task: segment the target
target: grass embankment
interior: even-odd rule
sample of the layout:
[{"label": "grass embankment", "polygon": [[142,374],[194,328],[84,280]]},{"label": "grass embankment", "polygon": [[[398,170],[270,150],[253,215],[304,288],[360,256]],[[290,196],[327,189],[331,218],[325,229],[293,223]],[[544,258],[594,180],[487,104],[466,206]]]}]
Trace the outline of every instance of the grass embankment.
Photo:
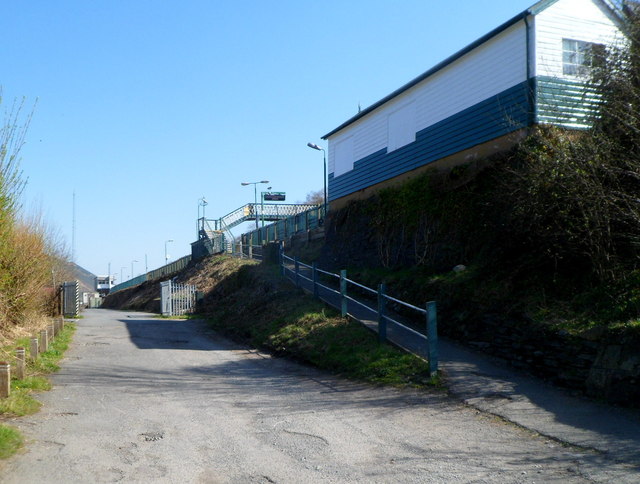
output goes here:
[{"label": "grass embankment", "polygon": [[[50,390],[51,386],[46,376],[59,370],[58,362],[62,358],[70,343],[75,329],[75,324],[67,323],[64,328],[50,343],[48,350],[40,354],[36,361],[32,361],[27,357],[26,374],[24,379],[12,378],[10,397],[0,400],[0,421],[13,417],[18,417],[35,413],[40,409],[41,403],[33,397],[34,392]],[[19,431],[7,425],[0,424],[0,459],[8,458],[16,452],[23,444],[23,439]],[[10,360],[7,356],[14,355],[17,347],[29,348],[29,338],[23,338],[8,346],[2,348],[3,358]]]},{"label": "grass embankment", "polygon": [[373,383],[400,386],[420,386],[436,383],[430,380],[428,363],[417,357],[386,344],[379,344],[375,335],[359,323],[343,317],[337,312],[299,290],[279,274],[277,267],[224,257],[216,257],[206,261],[206,267],[200,269],[205,278],[216,281],[206,295],[203,306],[203,312],[216,330],[234,339],[267,349],[278,355],[285,355],[344,376]]}]

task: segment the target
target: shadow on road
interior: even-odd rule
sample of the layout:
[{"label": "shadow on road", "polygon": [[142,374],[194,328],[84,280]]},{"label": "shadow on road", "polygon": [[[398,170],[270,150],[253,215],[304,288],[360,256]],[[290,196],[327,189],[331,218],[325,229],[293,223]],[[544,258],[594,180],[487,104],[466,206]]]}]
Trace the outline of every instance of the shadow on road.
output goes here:
[{"label": "shadow on road", "polygon": [[240,346],[235,346],[227,341],[223,348],[212,339],[210,335],[213,334],[202,321],[188,320],[165,320],[149,318],[128,318],[118,320],[125,324],[132,342],[140,349],[157,349],[215,351],[222,349],[240,349]]}]

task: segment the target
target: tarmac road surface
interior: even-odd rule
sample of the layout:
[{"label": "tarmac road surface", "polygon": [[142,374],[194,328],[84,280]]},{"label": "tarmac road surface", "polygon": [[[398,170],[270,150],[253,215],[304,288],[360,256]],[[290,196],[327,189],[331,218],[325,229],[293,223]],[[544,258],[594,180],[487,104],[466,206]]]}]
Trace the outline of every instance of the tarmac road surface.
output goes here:
[{"label": "tarmac road surface", "polygon": [[397,390],[350,382],[298,364],[231,343],[207,329],[204,323],[157,319],[151,314],[89,309],[78,323],[77,334],[59,373],[53,377],[54,390],[38,395],[45,405],[39,414],[9,422],[22,430],[28,440],[26,450],[1,465],[0,481],[7,483],[172,482],[214,483],[411,482],[525,483],[640,482],[639,468],[594,451],[563,445],[464,405],[440,391]]}]

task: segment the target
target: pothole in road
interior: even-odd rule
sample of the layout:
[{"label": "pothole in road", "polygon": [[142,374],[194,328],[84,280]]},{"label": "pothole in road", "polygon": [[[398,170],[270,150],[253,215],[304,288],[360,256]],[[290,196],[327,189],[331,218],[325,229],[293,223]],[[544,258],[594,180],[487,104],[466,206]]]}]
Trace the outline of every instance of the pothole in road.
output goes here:
[{"label": "pothole in road", "polygon": [[143,438],[144,441],[149,442],[153,442],[158,441],[164,438],[164,432],[146,432],[148,433],[143,433],[138,435]]}]

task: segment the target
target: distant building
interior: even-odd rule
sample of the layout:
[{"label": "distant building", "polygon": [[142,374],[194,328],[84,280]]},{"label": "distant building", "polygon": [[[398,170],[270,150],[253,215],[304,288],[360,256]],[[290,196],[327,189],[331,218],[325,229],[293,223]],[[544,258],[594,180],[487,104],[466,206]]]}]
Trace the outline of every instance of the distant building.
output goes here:
[{"label": "distant building", "polygon": [[107,295],[111,289],[114,285],[114,276],[110,275],[106,276],[107,275],[99,275],[95,277],[95,290],[101,295]]},{"label": "distant building", "polygon": [[605,52],[605,47],[623,39],[620,29],[620,19],[607,0],[543,0],[501,25],[478,40],[353,117],[324,136],[328,143],[329,198],[332,208],[338,208],[351,199],[368,197],[377,190],[431,167],[444,168],[471,161],[511,147],[526,134],[526,129],[537,124],[553,124],[576,129],[588,127],[589,98],[584,89],[591,65]]}]

